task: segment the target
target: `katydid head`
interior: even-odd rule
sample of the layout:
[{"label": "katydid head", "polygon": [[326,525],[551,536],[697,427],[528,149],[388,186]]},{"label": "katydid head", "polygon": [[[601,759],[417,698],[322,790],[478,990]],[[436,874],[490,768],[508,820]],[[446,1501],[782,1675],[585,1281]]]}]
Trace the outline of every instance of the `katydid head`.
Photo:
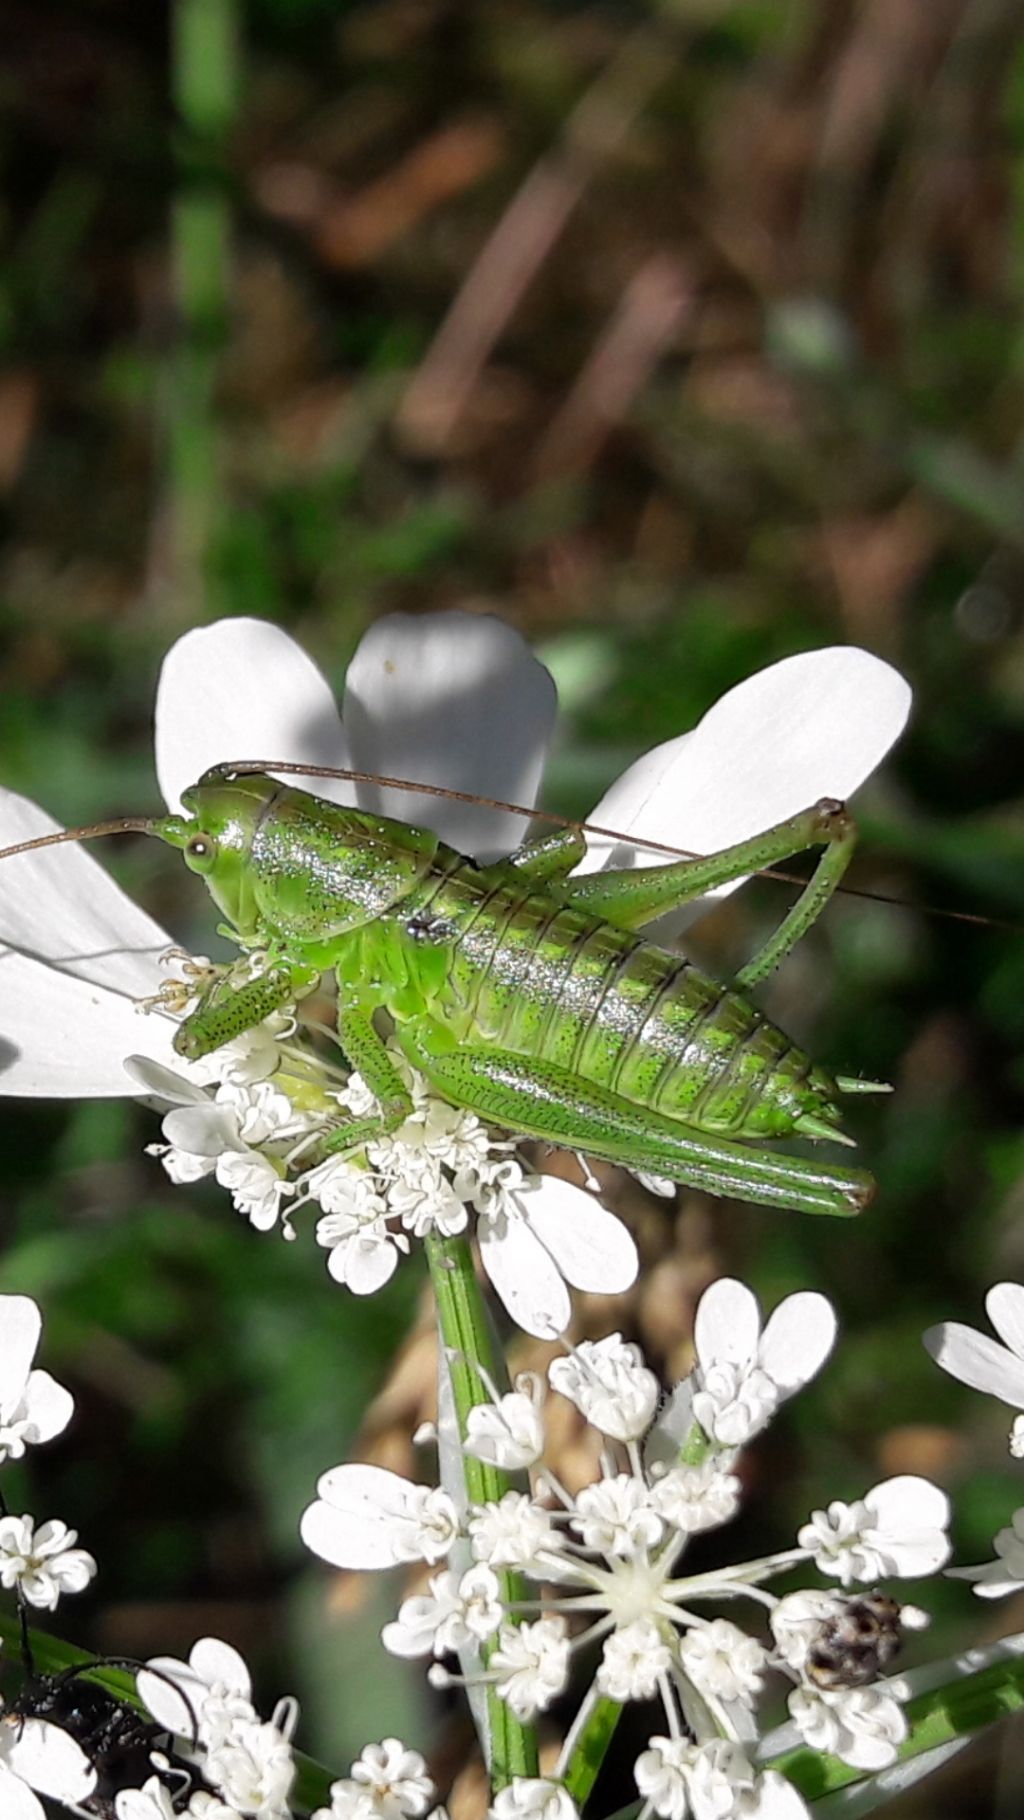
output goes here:
[{"label": "katydid head", "polygon": [[203,879],[217,905],[241,935],[254,931],[257,913],[253,877],[249,863],[254,834],[267,807],[281,787],[270,778],[258,773],[228,780],[221,769],[213,769],[182,793],[181,801],[188,814],[153,819],[145,830],[182,852],[187,867]]}]

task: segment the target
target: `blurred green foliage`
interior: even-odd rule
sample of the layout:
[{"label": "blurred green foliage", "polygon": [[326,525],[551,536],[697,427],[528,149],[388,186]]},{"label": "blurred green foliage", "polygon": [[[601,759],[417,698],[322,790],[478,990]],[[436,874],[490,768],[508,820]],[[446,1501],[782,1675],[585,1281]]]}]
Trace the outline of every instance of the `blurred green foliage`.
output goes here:
[{"label": "blurred green foliage", "polygon": [[[958,1558],[977,1561],[1020,1497],[999,1410],[940,1378],[918,1344],[921,1328],[948,1315],[979,1323],[983,1289],[1024,1269],[1024,338],[1024,48],[1014,0],[794,0],[786,6],[443,0],[218,0],[214,39],[128,0],[8,0],[0,81],[0,524],[0,775],[68,821],[155,807],[148,715],[161,653],[188,626],[223,612],[263,614],[289,627],[339,684],[362,628],[387,609],[496,611],[532,636],[561,683],[564,712],[547,806],[584,813],[632,755],[690,725],[724,688],[777,656],[830,641],[861,642],[901,665],[917,690],[912,731],[860,804],[866,838],[853,882],[898,901],[844,897],[763,994],[766,1009],[828,1063],[894,1080],[893,1100],[858,1109],[862,1143],[883,1191],[856,1229],[718,1208],[711,1216],[717,1265],[747,1275],[766,1301],[811,1284],[835,1297],[846,1332],[837,1360],[754,1455],[758,1492],[736,1544],[781,1546],[808,1505],[900,1469],[931,1472],[956,1493]],[[384,1604],[343,1619],[323,1605],[327,1576],[301,1559],[294,1523],[319,1470],[341,1459],[412,1315],[415,1267],[369,1304],[339,1294],[308,1247],[274,1244],[232,1222],[217,1192],[172,1190],[142,1151],[154,1119],[125,1104],[4,1108],[3,1287],[37,1294],[47,1314],[46,1363],[77,1390],[72,1434],[14,1480],[15,1497],[74,1521],[103,1564],[98,1592],[68,1615],[78,1640],[121,1650],[180,1649],[211,1628],[257,1656],[269,1696],[295,1685],[315,1721],[309,1747],[339,1764],[380,1725],[427,1736],[422,1679],[366,1659]],[[187,944],[207,946],[208,903],[163,851],[129,849],[103,859]],[[780,913],[780,886],[758,883],[700,928],[698,952],[724,974]],[[983,1610],[953,1583],[935,1593],[938,1649],[1021,1624],[1020,1609]],[[984,1774],[952,1780],[943,1811],[991,1812]],[[925,905],[996,919],[978,925],[931,915]]]}]

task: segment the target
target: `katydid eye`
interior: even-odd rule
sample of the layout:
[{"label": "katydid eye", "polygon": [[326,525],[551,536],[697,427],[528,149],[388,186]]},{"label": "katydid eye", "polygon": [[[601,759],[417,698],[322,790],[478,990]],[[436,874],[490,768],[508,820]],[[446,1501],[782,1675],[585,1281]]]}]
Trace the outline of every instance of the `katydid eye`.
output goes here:
[{"label": "katydid eye", "polygon": [[203,867],[212,863],[216,856],[216,844],[207,834],[196,834],[190,838],[186,847],[185,853],[188,860],[199,867]]}]

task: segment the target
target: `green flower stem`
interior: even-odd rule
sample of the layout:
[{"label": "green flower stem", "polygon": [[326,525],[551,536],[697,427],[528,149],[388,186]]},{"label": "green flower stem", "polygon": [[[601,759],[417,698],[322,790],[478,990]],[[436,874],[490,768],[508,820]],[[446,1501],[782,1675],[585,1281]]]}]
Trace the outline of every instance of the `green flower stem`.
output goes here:
[{"label": "green flower stem", "polygon": [[[505,1381],[504,1364],[495,1351],[486,1308],[466,1235],[447,1237],[435,1231],[427,1236],[426,1249],[443,1341],[449,1355],[448,1365],[460,1437],[465,1437],[470,1409],[492,1401],[491,1393],[480,1374],[481,1367],[500,1390]],[[495,1789],[505,1786],[516,1776],[536,1776],[539,1771],[535,1728],[521,1723],[491,1687],[487,1689],[487,1702],[492,1754],[490,1772]],[[467,1496],[471,1503],[497,1502],[512,1487],[508,1475],[491,1465],[464,1454],[463,1458]],[[498,1570],[502,1602],[507,1608],[527,1598],[527,1590],[520,1574]],[[492,1640],[481,1646],[485,1664],[495,1647]]]},{"label": "green flower stem", "polygon": [[[936,1746],[977,1731],[1012,1712],[1024,1709],[1024,1657],[998,1662],[911,1699],[904,1708],[912,1729],[899,1752],[900,1760],[913,1758]],[[762,1767],[781,1770],[807,1800],[816,1800],[863,1779],[863,1773],[833,1757],[802,1746],[763,1761]]]},{"label": "green flower stem", "polygon": [[573,1741],[569,1761],[564,1778],[564,1786],[581,1811],[590,1795],[600,1769],[608,1750],[622,1711],[621,1703],[605,1696],[598,1695]]}]

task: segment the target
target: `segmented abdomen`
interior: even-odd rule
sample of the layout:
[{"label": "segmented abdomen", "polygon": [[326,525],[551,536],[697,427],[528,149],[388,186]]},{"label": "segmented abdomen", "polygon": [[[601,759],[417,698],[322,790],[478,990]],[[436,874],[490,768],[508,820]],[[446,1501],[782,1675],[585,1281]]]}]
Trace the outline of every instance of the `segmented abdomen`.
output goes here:
[{"label": "segmented abdomen", "polygon": [[525,892],[517,880],[495,883],[494,871],[479,873],[464,865],[447,864],[424,891],[416,916],[451,930],[454,956],[435,1008],[462,1042],[483,1038],[488,1044],[548,1061],[626,1099],[705,1130],[755,1138],[787,1134],[802,1113],[828,1107],[835,1091],[830,1078],[740,995],[713,981],[684,959],[547,896]]}]

